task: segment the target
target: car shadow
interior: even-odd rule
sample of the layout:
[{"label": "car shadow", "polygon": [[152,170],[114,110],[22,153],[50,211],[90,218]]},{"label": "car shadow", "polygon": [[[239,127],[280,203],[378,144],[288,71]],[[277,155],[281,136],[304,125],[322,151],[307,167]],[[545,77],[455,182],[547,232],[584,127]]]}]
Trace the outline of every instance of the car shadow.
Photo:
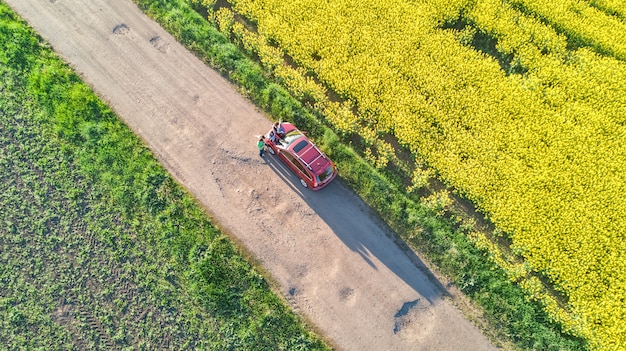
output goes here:
[{"label": "car shadow", "polygon": [[[267,165],[284,181],[286,185],[301,197],[324,221],[333,231],[338,238],[351,250],[358,253],[366,263],[375,269],[379,270],[375,262],[382,264],[404,282],[431,303],[443,296],[451,296],[445,286],[407,244],[356,194],[342,181],[340,175],[321,191],[314,191],[305,188],[300,184],[299,180],[291,171],[276,155],[265,155]],[[376,235],[385,235],[389,240],[389,245],[381,245]],[[413,265],[409,265],[397,256],[398,248]],[[425,281],[429,281],[432,285],[428,286],[423,285]],[[367,231],[375,234],[359,235]]]}]

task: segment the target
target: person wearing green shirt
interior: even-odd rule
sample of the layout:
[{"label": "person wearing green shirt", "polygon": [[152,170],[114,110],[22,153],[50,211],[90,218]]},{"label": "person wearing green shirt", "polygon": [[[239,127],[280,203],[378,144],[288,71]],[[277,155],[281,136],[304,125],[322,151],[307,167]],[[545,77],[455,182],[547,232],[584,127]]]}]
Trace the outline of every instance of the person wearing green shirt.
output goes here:
[{"label": "person wearing green shirt", "polygon": [[259,150],[259,154],[261,158],[262,157],[264,156],[265,147],[265,143],[263,137],[260,137],[259,141],[257,142],[257,146]]}]

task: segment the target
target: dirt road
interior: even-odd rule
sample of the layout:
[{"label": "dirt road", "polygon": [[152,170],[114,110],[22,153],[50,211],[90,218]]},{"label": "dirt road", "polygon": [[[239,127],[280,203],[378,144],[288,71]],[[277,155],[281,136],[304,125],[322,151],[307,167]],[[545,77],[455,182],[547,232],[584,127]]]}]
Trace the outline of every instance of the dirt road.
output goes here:
[{"label": "dirt road", "polygon": [[350,350],[490,350],[495,348],[480,331],[458,311],[419,267],[419,257],[401,251],[388,236],[387,229],[376,221],[362,201],[337,180],[318,194],[302,188],[297,180],[271,156],[259,158],[253,137],[269,129],[270,120],[239,94],[230,84],[187,51],[159,26],[149,19],[129,0],[5,0],[43,36],[53,47],[149,146],[163,164],[209,211],[217,223],[240,241],[266,268],[294,308],[316,326],[337,349]]}]

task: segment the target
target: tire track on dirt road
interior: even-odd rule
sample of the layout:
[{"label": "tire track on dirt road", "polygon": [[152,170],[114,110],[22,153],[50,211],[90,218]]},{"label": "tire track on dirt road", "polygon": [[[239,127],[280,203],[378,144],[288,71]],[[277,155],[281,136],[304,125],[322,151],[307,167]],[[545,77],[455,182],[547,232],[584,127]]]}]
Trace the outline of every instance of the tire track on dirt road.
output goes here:
[{"label": "tire track on dirt road", "polygon": [[218,74],[187,51],[159,26],[148,18],[129,0],[58,0],[4,0],[14,9],[46,40],[147,144],[170,173],[198,199],[217,222],[240,242],[264,265],[293,307],[315,325],[336,348],[348,350],[487,350],[496,349],[480,331],[455,308],[442,292],[415,263],[418,258],[401,250],[388,236],[388,230],[375,220],[365,204],[338,180],[319,193],[301,188],[295,178],[270,156],[260,159],[255,148],[255,136],[269,128],[270,121]]}]

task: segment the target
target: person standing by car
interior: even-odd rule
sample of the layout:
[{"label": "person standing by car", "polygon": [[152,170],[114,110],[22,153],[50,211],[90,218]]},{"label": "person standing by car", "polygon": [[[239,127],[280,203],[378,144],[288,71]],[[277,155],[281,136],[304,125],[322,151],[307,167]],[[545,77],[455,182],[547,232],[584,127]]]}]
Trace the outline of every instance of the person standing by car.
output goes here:
[{"label": "person standing by car", "polygon": [[259,153],[260,157],[263,157],[264,155],[265,148],[265,144],[263,136],[261,136],[257,143],[257,148],[259,149]]}]

